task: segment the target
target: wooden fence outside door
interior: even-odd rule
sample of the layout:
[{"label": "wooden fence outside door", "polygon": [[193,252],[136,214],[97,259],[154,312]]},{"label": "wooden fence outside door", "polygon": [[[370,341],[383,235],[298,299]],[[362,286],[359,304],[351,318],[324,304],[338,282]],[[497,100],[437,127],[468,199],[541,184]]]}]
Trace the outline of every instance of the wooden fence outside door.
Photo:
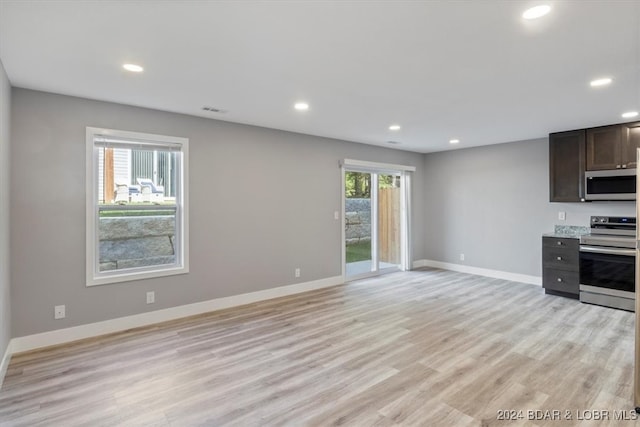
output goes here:
[{"label": "wooden fence outside door", "polygon": [[394,264],[400,264],[400,246],[401,226],[400,219],[401,215],[400,210],[400,188],[394,187],[388,188],[380,188],[378,194],[378,249],[379,261]]}]

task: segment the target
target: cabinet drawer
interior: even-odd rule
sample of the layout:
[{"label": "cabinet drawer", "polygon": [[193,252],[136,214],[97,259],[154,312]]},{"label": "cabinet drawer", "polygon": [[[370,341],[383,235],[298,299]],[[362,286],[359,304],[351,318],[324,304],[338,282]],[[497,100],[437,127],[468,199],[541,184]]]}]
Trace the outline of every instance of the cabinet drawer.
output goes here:
[{"label": "cabinet drawer", "polygon": [[543,248],[543,266],[548,267],[561,269],[575,271],[577,272],[579,267],[579,251],[566,248]]},{"label": "cabinet drawer", "polygon": [[572,249],[577,251],[579,248],[579,239],[573,238],[565,238],[547,237],[543,237],[543,247],[546,248],[550,247],[557,248],[567,248]]},{"label": "cabinet drawer", "polygon": [[575,294],[579,294],[579,275],[577,271],[559,270],[560,269],[545,268],[543,274],[543,287],[547,289],[564,292]]}]

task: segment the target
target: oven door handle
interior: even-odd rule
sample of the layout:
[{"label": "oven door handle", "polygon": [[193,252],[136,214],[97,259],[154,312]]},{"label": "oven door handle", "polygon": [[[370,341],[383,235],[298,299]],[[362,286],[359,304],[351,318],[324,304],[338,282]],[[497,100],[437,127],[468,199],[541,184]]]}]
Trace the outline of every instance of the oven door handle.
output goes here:
[{"label": "oven door handle", "polygon": [[594,253],[615,255],[630,256],[636,256],[636,250],[632,249],[626,249],[610,248],[594,246],[589,246],[581,245],[579,250],[582,252]]}]

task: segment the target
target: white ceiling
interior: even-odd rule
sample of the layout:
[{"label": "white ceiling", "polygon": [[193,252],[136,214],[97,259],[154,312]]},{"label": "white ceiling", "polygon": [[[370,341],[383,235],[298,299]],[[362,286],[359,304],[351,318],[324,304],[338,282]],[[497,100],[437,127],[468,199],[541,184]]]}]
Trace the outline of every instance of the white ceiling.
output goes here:
[{"label": "white ceiling", "polygon": [[[0,57],[13,86],[115,102],[414,151],[429,152],[542,137],[551,132],[628,121],[619,116],[627,110],[640,110],[640,0],[572,1],[289,1],[26,1],[0,0]],[[552,4],[552,13],[537,21],[524,21],[520,16],[527,7],[542,3]],[[608,75],[615,79],[610,87],[595,89],[589,86],[590,79]],[[143,74],[127,73],[120,66],[127,61],[145,66]],[[300,99],[312,106],[304,114],[291,108]],[[201,110],[204,105],[228,110],[222,115]],[[388,131],[389,124],[401,124],[401,131]],[[460,145],[449,145],[450,138],[461,139]],[[399,141],[401,145],[388,145],[388,140]]]}]

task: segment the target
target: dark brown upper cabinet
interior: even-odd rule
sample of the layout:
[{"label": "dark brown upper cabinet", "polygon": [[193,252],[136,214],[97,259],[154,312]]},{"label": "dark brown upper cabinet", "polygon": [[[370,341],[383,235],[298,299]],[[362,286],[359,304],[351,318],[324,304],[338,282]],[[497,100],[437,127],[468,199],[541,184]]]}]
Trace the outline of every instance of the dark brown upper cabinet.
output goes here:
[{"label": "dark brown upper cabinet", "polygon": [[640,148],[640,122],[621,125],[622,131],[622,136],[623,164],[626,164],[627,168],[637,168],[637,149]]},{"label": "dark brown upper cabinet", "polygon": [[585,166],[585,146],[586,130],[577,130],[573,131],[553,133],[549,135],[550,197],[550,202],[579,202],[584,201],[585,192],[584,188],[585,182],[584,176]]},{"label": "dark brown upper cabinet", "polygon": [[607,126],[589,129],[587,130],[586,151],[587,149],[586,166],[586,170],[592,171],[597,170],[605,170],[637,168],[636,151],[640,145],[640,123],[631,123],[629,124]]},{"label": "dark brown upper cabinet", "polygon": [[586,158],[586,170],[592,171],[595,170],[609,170],[622,168],[621,157],[622,146],[621,148],[622,134],[621,127],[617,125],[588,129],[586,132],[586,148],[587,153]]}]

